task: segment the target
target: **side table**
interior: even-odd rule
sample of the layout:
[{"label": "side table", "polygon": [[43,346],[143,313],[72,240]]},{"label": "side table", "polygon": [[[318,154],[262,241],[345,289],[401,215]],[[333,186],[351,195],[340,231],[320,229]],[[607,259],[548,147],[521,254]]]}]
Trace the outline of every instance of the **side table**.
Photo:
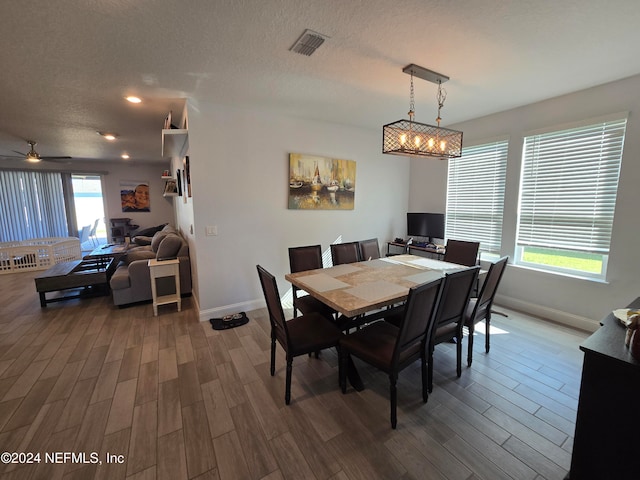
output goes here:
[{"label": "side table", "polygon": [[[152,291],[154,316],[158,316],[158,306],[173,303],[177,303],[177,310],[181,311],[180,281],[179,272],[179,260],[177,259],[159,261],[151,258],[148,262]],[[158,296],[156,288],[156,278],[173,277],[175,282],[175,293],[171,294]]]}]

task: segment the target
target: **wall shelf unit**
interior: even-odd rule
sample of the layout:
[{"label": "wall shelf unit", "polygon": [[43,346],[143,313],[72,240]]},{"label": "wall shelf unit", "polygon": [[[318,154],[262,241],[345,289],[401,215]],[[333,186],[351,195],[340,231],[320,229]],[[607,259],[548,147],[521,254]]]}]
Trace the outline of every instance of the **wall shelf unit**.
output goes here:
[{"label": "wall shelf unit", "polygon": [[173,158],[174,157],[181,158],[186,155],[188,148],[188,129],[162,129],[162,157],[166,158],[169,157]]}]

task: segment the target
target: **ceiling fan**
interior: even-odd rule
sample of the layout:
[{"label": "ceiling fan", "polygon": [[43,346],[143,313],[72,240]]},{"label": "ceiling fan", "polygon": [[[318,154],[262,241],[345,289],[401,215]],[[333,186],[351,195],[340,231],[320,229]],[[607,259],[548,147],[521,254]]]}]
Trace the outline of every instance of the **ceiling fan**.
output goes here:
[{"label": "ceiling fan", "polygon": [[[38,143],[32,140],[27,140],[27,142],[30,146],[30,150],[26,153],[24,153],[13,150],[14,152],[19,154],[22,157],[28,162],[35,163],[42,161],[54,161],[67,160],[73,158],[69,156],[40,156],[34,147]],[[8,158],[17,158],[19,157],[13,156],[2,156]]]}]

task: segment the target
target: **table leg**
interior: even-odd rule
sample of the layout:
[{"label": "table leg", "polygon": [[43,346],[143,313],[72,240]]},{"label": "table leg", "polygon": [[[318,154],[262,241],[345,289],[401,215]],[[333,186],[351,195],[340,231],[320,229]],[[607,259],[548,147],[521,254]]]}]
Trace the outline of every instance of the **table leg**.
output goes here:
[{"label": "table leg", "polygon": [[46,306],[46,296],[45,292],[39,292],[39,296],[41,308],[45,308]]}]

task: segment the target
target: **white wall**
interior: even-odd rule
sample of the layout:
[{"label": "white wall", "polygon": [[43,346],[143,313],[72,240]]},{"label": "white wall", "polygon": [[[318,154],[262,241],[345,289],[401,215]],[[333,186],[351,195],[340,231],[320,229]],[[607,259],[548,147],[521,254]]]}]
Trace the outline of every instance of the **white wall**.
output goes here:
[{"label": "white wall", "polygon": [[[197,108],[189,107],[189,137],[197,266],[196,294],[202,318],[262,306],[263,300],[255,267],[259,263],[277,277],[282,295],[290,286],[283,278],[289,271],[287,247],[320,243],[325,250],[339,237],[346,241],[377,237],[382,248],[389,239],[405,234],[409,179],[409,159],[381,154],[381,132],[275,115],[269,112],[240,110],[222,106],[198,104]],[[357,164],[355,209],[347,211],[302,211],[287,209],[289,152],[355,160]],[[205,236],[206,225],[218,226],[218,236]]]},{"label": "white wall", "polygon": [[[506,190],[502,254],[513,256],[514,251],[522,145],[522,137],[532,130],[575,122],[623,111],[630,111],[628,121],[608,270],[608,284],[540,272],[510,265],[501,284],[499,300],[502,304],[530,311],[551,319],[588,329],[597,328],[597,321],[613,309],[623,307],[639,295],[640,256],[638,250],[640,227],[637,210],[640,205],[640,140],[640,75],[623,80],[489,116],[450,126],[464,132],[465,144],[480,143],[484,140],[506,135],[510,137]],[[427,169],[413,160],[411,166],[411,205],[438,205],[431,192],[422,188],[421,178],[428,184],[446,184],[446,170]]]}]

